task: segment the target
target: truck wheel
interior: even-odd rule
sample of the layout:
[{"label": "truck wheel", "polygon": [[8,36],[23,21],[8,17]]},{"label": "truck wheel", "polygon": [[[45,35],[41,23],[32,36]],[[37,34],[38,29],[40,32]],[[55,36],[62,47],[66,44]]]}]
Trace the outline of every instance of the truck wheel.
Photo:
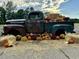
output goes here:
[{"label": "truck wheel", "polygon": [[65,34],[65,30],[63,29],[58,29],[55,33],[56,36],[60,36],[62,34],[66,35]]},{"label": "truck wheel", "polygon": [[20,32],[16,30],[11,30],[7,33],[13,35],[17,36],[15,35],[20,35]]}]

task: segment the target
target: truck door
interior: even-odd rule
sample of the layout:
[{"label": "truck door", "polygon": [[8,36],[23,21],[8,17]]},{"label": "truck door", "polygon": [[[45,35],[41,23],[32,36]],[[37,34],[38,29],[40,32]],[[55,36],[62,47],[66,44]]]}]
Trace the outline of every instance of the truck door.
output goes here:
[{"label": "truck door", "polygon": [[43,13],[39,11],[35,11],[30,13],[29,12],[28,19],[25,24],[25,29],[26,27],[27,32],[32,33],[42,33],[44,29],[43,25],[44,27],[44,24],[42,20],[44,19]]}]

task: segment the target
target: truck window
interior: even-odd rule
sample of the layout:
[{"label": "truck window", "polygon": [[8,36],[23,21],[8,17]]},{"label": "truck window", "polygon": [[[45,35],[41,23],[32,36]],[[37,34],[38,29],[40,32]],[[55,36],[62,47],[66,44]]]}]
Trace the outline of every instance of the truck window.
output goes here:
[{"label": "truck window", "polygon": [[43,14],[39,12],[33,12],[29,14],[28,18],[31,20],[42,20],[43,18]]}]

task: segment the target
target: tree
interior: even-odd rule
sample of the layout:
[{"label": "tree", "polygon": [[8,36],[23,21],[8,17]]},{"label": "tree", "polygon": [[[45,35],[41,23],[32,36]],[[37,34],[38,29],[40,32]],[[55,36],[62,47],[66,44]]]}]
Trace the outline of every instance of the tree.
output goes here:
[{"label": "tree", "polygon": [[11,18],[14,19],[18,18],[17,17],[17,16],[16,12],[12,12],[11,14]]},{"label": "tree", "polygon": [[4,8],[2,7],[0,7],[0,24],[5,23],[6,20],[5,17],[6,12]]},{"label": "tree", "polygon": [[5,7],[6,11],[6,16],[7,14],[6,18],[8,19],[11,19],[12,17],[11,16],[12,14],[11,13],[15,10],[16,6],[14,6],[12,1],[8,1],[7,5],[6,3],[6,9]]},{"label": "tree", "polygon": [[6,11],[9,12],[13,12],[15,10],[16,6],[15,4],[14,6],[12,1],[8,1],[8,3],[6,5]]},{"label": "tree", "polygon": [[21,9],[17,11],[17,15],[16,15],[18,19],[24,19],[24,14],[25,16],[24,11],[25,10]]},{"label": "tree", "polygon": [[69,17],[65,17],[64,20],[65,21],[70,21],[70,18]]},{"label": "tree", "polygon": [[25,15],[24,16],[25,19],[27,19],[29,12],[30,11],[26,8],[24,12]]},{"label": "tree", "polygon": [[30,7],[30,11],[34,11],[34,8],[32,7]]}]

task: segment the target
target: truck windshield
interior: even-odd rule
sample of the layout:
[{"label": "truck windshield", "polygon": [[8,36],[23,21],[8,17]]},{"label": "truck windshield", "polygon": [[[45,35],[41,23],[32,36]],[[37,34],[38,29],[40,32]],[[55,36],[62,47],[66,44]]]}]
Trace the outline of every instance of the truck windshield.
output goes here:
[{"label": "truck windshield", "polygon": [[39,20],[43,19],[43,14],[39,12],[33,12],[29,14],[28,18],[31,20]]}]

